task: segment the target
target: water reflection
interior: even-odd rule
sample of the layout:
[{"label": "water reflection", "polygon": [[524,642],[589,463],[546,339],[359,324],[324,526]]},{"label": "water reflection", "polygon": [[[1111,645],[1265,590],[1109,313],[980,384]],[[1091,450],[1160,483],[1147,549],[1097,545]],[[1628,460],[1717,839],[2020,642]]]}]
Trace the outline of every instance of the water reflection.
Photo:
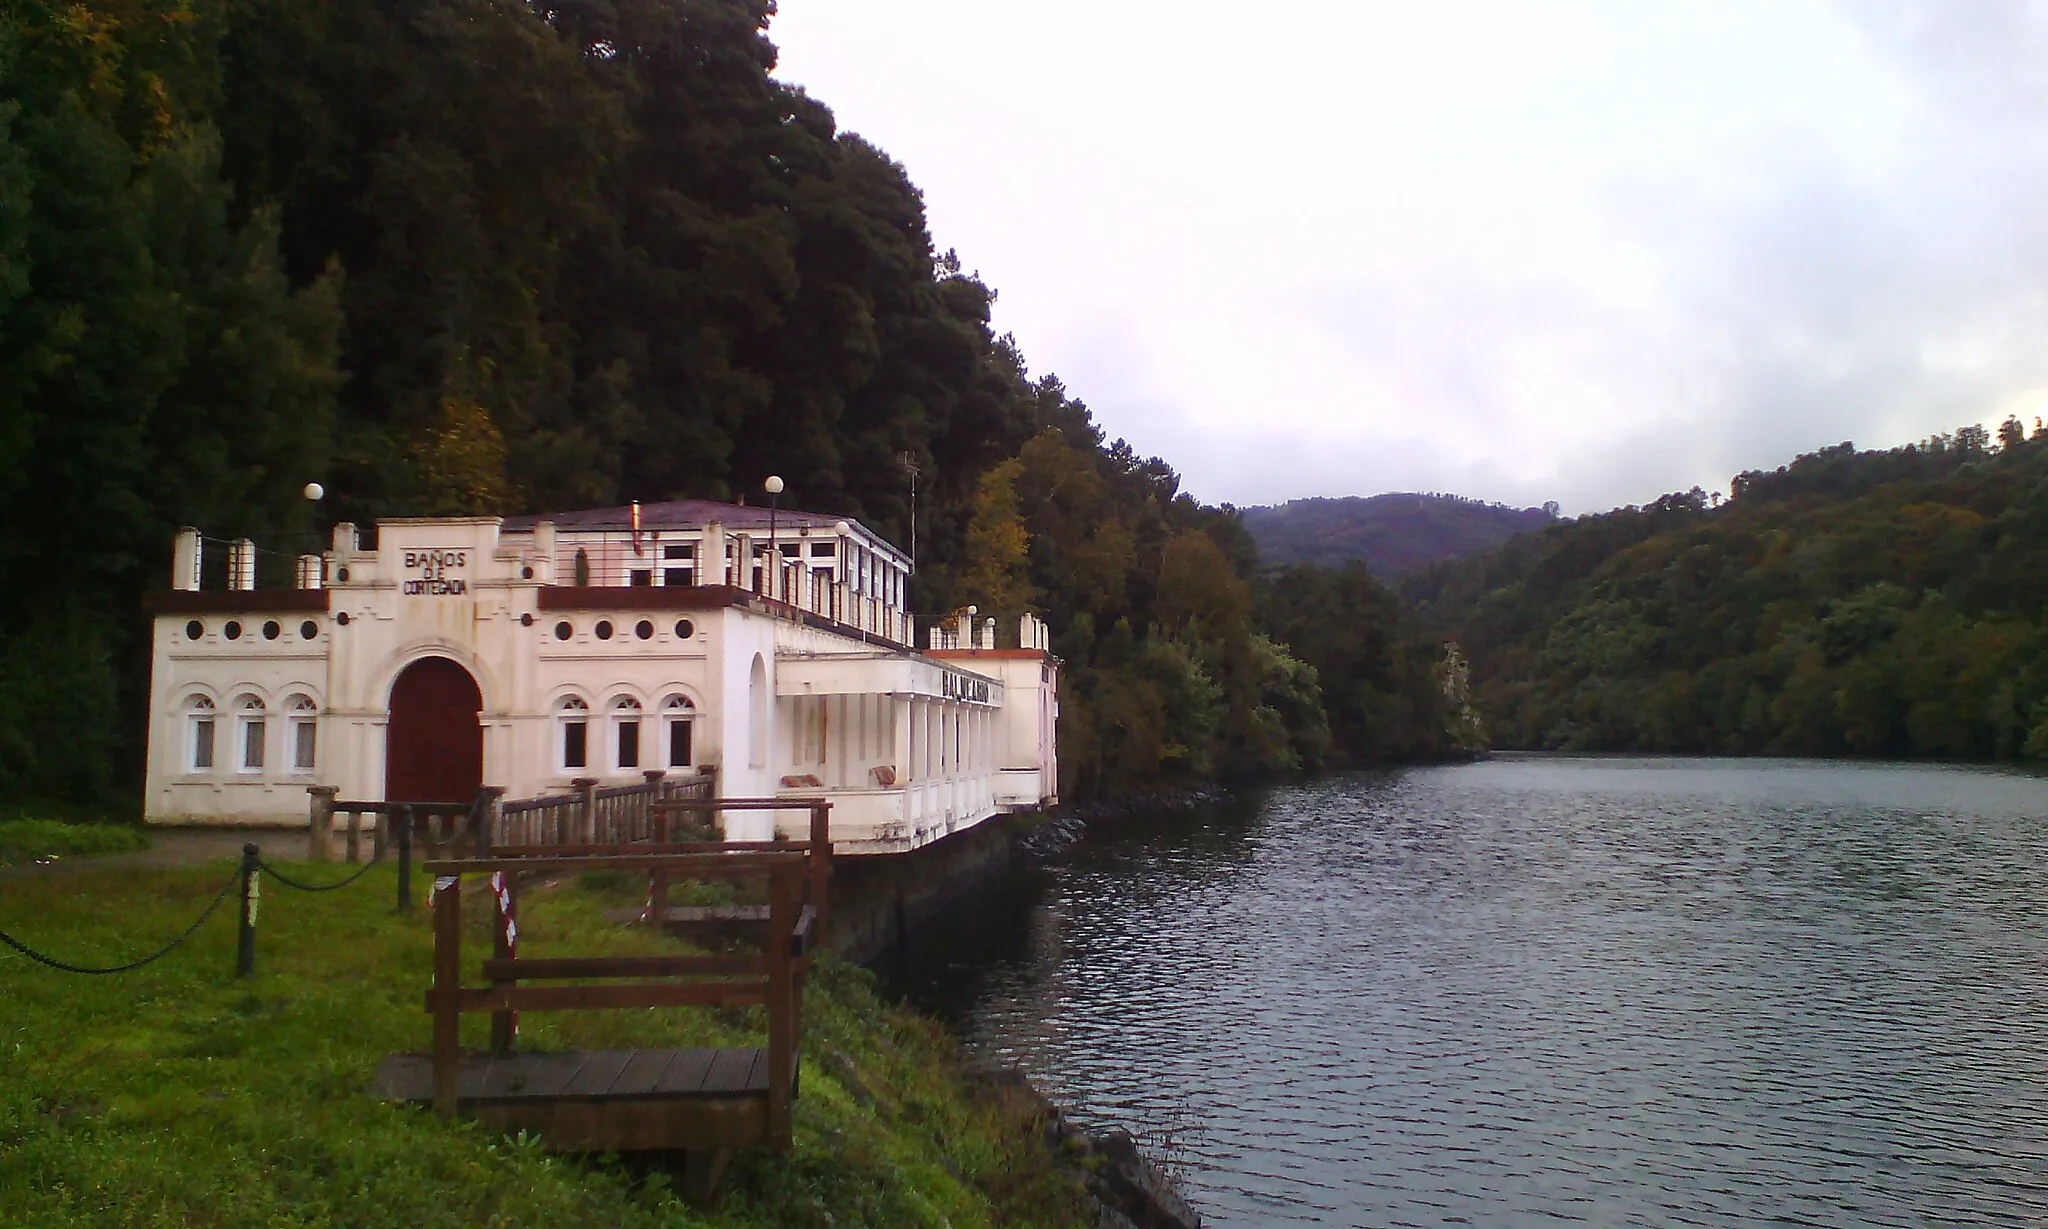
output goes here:
[{"label": "water reflection", "polygon": [[1048,866],[1017,875],[932,932],[894,973],[913,999],[952,1018],[977,1049],[1015,1059],[1082,1111],[1171,1140],[1195,1200],[1218,1226],[1584,1222],[1647,1224],[2038,1224],[2048,1217],[2048,1000],[2040,986],[2048,939],[2039,883],[2048,782],[1986,771],[1798,762],[1506,758],[1472,766],[1332,778],[1275,791],[1236,810],[1112,827]]}]

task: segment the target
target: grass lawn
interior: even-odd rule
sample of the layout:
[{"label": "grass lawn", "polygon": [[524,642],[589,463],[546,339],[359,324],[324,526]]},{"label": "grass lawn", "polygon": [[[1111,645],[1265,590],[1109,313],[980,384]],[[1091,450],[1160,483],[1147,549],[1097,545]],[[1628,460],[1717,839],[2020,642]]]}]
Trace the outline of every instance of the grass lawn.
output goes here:
[{"label": "grass lawn", "polygon": [[[366,1084],[384,1054],[426,1049],[432,940],[427,910],[395,915],[395,869],[382,866],[344,890],[313,895],[262,885],[256,977],[235,980],[232,899],[181,950],[137,972],[95,978],[51,971],[0,948],[0,1222],[23,1226],[719,1226],[1083,1225],[1094,1219],[1038,1141],[1024,1097],[962,1080],[949,1039],[931,1022],[880,1003],[865,971],[824,958],[809,982],[794,1152],[739,1154],[718,1207],[693,1210],[674,1196],[663,1173],[637,1174],[605,1159],[575,1160],[369,1097]],[[234,872],[228,863],[172,870],[104,870],[0,880],[0,928],[47,953],[77,964],[114,964],[150,951],[187,926]],[[603,909],[638,903],[645,886],[612,875],[529,891],[522,900],[522,956],[681,951],[675,940],[602,922]],[[760,1011],[654,1010],[525,1014],[521,1048],[761,1044]],[[480,891],[465,900],[478,908],[464,943],[467,975],[488,946]],[[484,1046],[489,1016],[464,1017],[464,1046]],[[302,878],[332,880],[338,868],[293,866]]]},{"label": "grass lawn", "polygon": [[0,866],[60,858],[137,851],[148,847],[148,836],[138,825],[131,823],[82,823],[22,814],[17,816],[0,815]]}]

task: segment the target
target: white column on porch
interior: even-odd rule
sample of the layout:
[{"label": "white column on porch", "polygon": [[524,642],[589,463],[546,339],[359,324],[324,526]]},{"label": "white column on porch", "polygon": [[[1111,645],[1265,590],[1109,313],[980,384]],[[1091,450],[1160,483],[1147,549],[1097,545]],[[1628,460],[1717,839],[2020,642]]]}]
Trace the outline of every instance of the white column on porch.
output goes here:
[{"label": "white column on porch", "polygon": [[908,782],[912,760],[911,739],[912,724],[909,718],[910,701],[904,698],[888,697],[886,701],[889,719],[885,733],[890,743],[892,760],[899,783]]},{"label": "white column on porch", "polygon": [[919,697],[909,697],[904,704],[905,726],[907,730],[906,742],[906,756],[902,776],[905,781],[922,781],[927,775],[925,757],[928,730],[925,722],[924,701]]}]

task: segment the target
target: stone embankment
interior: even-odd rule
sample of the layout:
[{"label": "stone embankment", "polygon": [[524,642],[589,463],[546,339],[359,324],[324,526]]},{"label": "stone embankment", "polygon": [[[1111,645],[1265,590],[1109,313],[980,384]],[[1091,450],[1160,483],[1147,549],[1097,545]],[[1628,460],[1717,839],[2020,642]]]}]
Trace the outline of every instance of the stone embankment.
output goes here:
[{"label": "stone embankment", "polygon": [[[1183,1199],[1163,1170],[1142,1153],[1129,1133],[1114,1128],[1094,1133],[1069,1121],[1059,1107],[1033,1088],[1020,1070],[1004,1069],[985,1078],[1013,1081],[1043,1105],[1046,1142],[1102,1208],[1101,1229],[1200,1229],[1201,1216]],[[1213,786],[1165,794],[1150,794],[1062,809],[1040,823],[1017,831],[1009,848],[1012,860],[1035,861],[1055,856],[1078,842],[1090,828],[1141,815],[1185,812],[1232,802],[1228,792]]]},{"label": "stone embankment", "polygon": [[1163,1170],[1143,1154],[1129,1134],[1121,1130],[1090,1131],[1069,1121],[1059,1107],[1032,1085],[1022,1071],[1010,1065],[970,1069],[970,1078],[1027,1102],[1041,1126],[1045,1143],[1062,1170],[1088,1193],[1100,1210],[1096,1229],[1201,1229],[1201,1216],[1183,1199]]}]

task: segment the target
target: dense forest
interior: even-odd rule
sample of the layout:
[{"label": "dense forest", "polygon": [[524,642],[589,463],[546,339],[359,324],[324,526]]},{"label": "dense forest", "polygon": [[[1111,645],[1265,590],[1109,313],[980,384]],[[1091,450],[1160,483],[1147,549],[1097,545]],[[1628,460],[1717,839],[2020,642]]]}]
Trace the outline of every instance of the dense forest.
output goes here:
[{"label": "dense forest", "polygon": [[908,462],[920,471],[915,609],[1041,612],[1068,667],[1061,741],[1070,793],[1085,797],[1347,759],[1445,754],[1472,734],[1443,696],[1456,667],[1363,569],[1262,574],[1240,519],[1188,497],[1168,464],[1105,439],[1086,405],[990,329],[993,291],[932,245],[917,187],[884,151],[837,126],[826,104],[775,79],[768,0],[9,0],[0,19],[0,524],[0,795],[111,796],[137,781],[147,656],[141,593],[164,584],[170,535],[182,523],[264,545],[269,572],[318,540],[301,484],[316,478],[331,492],[322,519],[543,510],[688,496],[731,498],[779,472],[795,505],[857,516],[899,542],[911,534]]},{"label": "dense forest", "polygon": [[1518,537],[1487,556],[1438,566],[1403,581],[1404,593],[1470,653],[1474,701],[1498,745],[1532,748],[1873,755],[1990,760],[2048,757],[2048,440],[2011,419],[1995,434],[1973,426],[1897,449],[1859,452],[1847,444],[1804,456],[1777,471],[1740,474],[1725,501],[1696,490]]},{"label": "dense forest", "polygon": [[1557,505],[1520,509],[1447,494],[1389,493],[1366,497],[1306,498],[1275,506],[1242,508],[1243,520],[1267,563],[1281,565],[1304,563],[1335,567],[1353,559],[1363,562],[1374,574],[1388,579],[1433,563],[1485,552],[1515,535],[1548,526],[1557,519]]}]

